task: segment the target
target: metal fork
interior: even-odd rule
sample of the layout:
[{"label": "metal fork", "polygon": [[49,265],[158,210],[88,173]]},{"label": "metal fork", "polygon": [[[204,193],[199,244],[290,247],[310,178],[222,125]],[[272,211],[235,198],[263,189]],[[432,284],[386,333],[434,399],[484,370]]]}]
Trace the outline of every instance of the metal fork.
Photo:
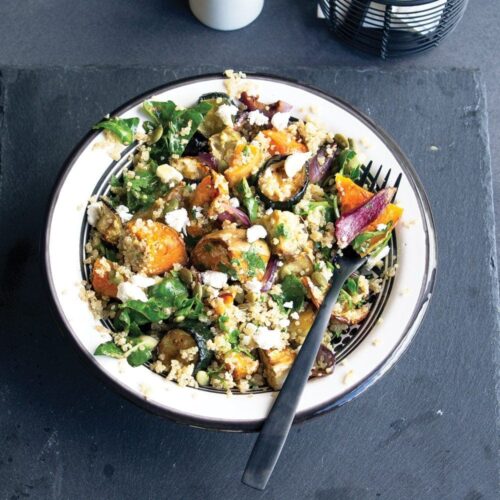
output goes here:
[{"label": "metal fork", "polygon": [[[260,490],[264,490],[276,464],[291,427],[301,395],[308,379],[324,334],[328,326],[332,311],[342,287],[351,274],[360,268],[366,261],[366,257],[362,258],[349,247],[342,254],[335,259],[336,268],[331,281],[330,288],[318,311],[314,322],[296,358],[281,390],[260,432],[248,461],[241,481],[249,486]],[[375,190],[377,186],[377,181],[382,170],[381,165],[374,177],[368,179],[372,161],[363,170],[360,180],[362,185],[369,180],[371,190]],[[378,190],[386,187],[391,173],[390,169]],[[399,187],[402,175],[400,173],[393,187]]]}]

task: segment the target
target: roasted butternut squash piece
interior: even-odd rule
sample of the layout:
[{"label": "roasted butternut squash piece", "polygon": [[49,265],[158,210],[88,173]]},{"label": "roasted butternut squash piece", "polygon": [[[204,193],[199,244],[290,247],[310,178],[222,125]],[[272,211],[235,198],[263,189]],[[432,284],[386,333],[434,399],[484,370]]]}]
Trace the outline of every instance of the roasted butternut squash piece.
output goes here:
[{"label": "roasted butternut squash piece", "polygon": [[294,136],[288,132],[275,130],[264,130],[263,133],[270,141],[269,152],[272,155],[287,155],[299,152],[307,152],[308,150],[305,144],[298,142]]},{"label": "roasted butternut squash piece", "polygon": [[235,148],[229,164],[229,168],[223,173],[228,181],[230,186],[233,187],[242,180],[257,172],[263,163],[263,153],[258,147],[254,145],[238,144]]},{"label": "roasted butternut squash piece", "polygon": [[340,206],[342,214],[351,212],[361,206],[374,196],[372,193],[359,186],[350,178],[337,174],[335,180],[340,203]]},{"label": "roasted butternut squash piece", "polygon": [[196,188],[193,194],[192,201],[192,205],[202,207],[211,203],[219,194],[219,190],[215,186],[213,177],[210,175],[206,175],[201,181]]},{"label": "roasted butternut squash piece", "polygon": [[118,283],[122,281],[116,273],[116,265],[112,262],[105,258],[101,257],[95,261],[92,270],[91,281],[93,289],[100,295],[115,298],[117,297],[118,289]]},{"label": "roasted butternut squash piece", "polygon": [[161,274],[169,270],[176,264],[186,265],[188,259],[184,242],[178,232],[163,223],[150,220],[145,221],[138,219],[127,224],[127,233],[123,240],[122,247],[126,263],[136,272],[142,272],[148,275],[156,275]]}]

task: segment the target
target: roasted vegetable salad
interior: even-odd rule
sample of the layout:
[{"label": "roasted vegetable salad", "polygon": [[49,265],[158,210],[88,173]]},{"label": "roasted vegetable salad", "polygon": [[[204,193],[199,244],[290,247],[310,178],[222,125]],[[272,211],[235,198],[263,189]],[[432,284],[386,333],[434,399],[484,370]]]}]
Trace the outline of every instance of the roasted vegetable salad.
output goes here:
[{"label": "roasted vegetable salad", "polygon": [[181,108],[173,102],[146,101],[143,105],[144,120],[111,118],[95,125],[124,144],[136,144],[129,166],[112,179],[106,196],[90,199],[86,214],[90,227],[85,259],[89,272],[86,294],[93,310],[109,327],[110,340],[100,345],[94,354],[122,359],[133,366],[144,365],[168,379],[190,387],[206,386],[226,391],[280,388],[311,326],[335,270],[335,256],[350,244],[361,256],[370,255],[369,264],[347,280],[336,305],[311,377],[330,375],[335,363],[334,343],[344,331],[364,321],[381,286],[385,274],[372,271],[388,253],[388,241],[404,210],[393,202],[394,188],[372,192],[359,183],[362,164],[352,141],[336,131],[324,130],[311,120],[295,118],[293,104],[280,101],[266,103],[245,91],[235,95],[216,93],[203,95],[189,108]]}]

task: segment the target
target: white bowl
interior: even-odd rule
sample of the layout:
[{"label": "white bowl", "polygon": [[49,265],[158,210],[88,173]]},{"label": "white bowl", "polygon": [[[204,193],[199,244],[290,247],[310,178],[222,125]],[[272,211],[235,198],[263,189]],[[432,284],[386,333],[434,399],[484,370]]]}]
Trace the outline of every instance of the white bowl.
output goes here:
[{"label": "white bowl", "polygon": [[[294,115],[301,116],[300,109],[316,108],[319,119],[331,129],[370,144],[366,152],[375,165],[383,165],[383,173],[391,169],[395,178],[400,172],[404,175],[396,198],[404,208],[404,217],[396,229],[399,268],[384,306],[383,321],[376,321],[356,346],[336,368],[332,376],[311,380],[307,385],[300,402],[296,422],[314,416],[347,402],[365,390],[397,361],[414,336],[426,310],[433,288],[436,264],[436,243],[434,226],[427,198],[418,177],[407,159],[392,139],[369,119],[343,101],[300,83],[263,75],[252,75],[248,78],[258,85],[261,99],[266,102],[282,99],[294,105]],[[111,160],[103,149],[94,147],[102,139],[101,132],[92,131],[88,133],[67,161],[55,188],[47,220],[45,239],[45,262],[48,281],[57,311],[71,339],[94,367],[117,390],[128,398],[154,412],[181,422],[208,428],[231,430],[257,430],[274,402],[275,393],[235,394],[230,397],[223,393],[202,389],[182,388],[144,367],[133,368],[115,359],[92,356],[96,346],[109,337],[99,331],[99,323],[92,315],[86,302],[80,298],[82,276],[83,237],[86,227],[85,209],[88,199],[120,164]],[[133,99],[111,114],[126,117],[140,116],[140,105],[145,99],[166,100],[171,99],[180,105],[191,106],[202,93],[224,91],[223,77],[219,75],[205,75],[168,84]],[[125,148],[122,154],[124,163],[129,148]]]},{"label": "white bowl", "polygon": [[228,31],[240,29],[252,23],[260,14],[263,8],[264,0],[189,0],[191,10],[198,20],[207,26],[217,30]]}]

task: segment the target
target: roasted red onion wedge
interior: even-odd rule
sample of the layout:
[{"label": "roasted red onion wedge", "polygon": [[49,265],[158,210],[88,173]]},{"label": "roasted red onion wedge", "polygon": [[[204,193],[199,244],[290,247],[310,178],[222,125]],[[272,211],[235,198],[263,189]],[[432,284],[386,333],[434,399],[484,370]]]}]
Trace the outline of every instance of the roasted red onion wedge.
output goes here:
[{"label": "roasted red onion wedge", "polygon": [[232,205],[227,205],[226,210],[218,215],[218,220],[222,222],[226,220],[231,222],[235,222],[246,228],[250,227],[251,223],[248,215],[242,210],[236,207],[230,206]]},{"label": "roasted red onion wedge", "polygon": [[262,292],[266,292],[271,289],[275,279],[277,270],[278,259],[276,256],[272,256],[268,262],[265,273],[263,279],[263,284],[261,290]]},{"label": "roasted red onion wedge", "polygon": [[216,159],[211,153],[206,152],[202,152],[198,154],[198,159],[205,165],[217,171],[218,169],[218,163]]},{"label": "roasted red onion wedge", "polygon": [[[309,177],[311,182],[319,184],[325,180],[329,173],[333,165],[333,161],[337,155],[337,148],[335,144],[329,144],[329,145],[322,147],[314,157],[310,159],[309,164]],[[326,152],[328,148],[331,148],[333,154],[329,155]]]},{"label": "roasted red onion wedge", "polygon": [[350,213],[343,215],[335,222],[335,234],[339,248],[346,248],[363,230],[367,226],[377,218],[391,201],[396,193],[396,188],[387,188],[381,190],[363,205]]}]

